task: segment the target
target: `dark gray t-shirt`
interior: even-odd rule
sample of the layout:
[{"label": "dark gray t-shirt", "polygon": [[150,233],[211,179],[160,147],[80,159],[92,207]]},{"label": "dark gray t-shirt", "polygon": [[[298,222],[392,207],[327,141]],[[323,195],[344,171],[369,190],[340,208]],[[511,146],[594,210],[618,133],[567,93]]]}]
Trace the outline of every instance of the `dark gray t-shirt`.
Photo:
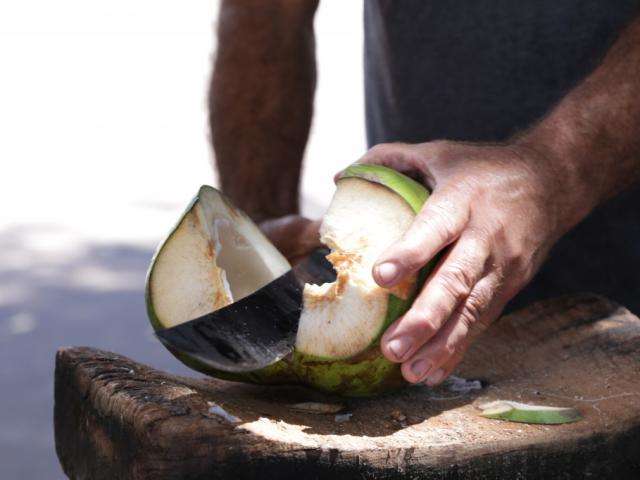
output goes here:
[{"label": "dark gray t-shirt", "polygon": [[[422,142],[437,139],[476,141],[500,141],[527,127],[541,117],[574,86],[593,70],[621,31],[637,14],[640,0],[477,0],[471,1],[439,0],[365,0],[365,60],[367,132],[370,145],[391,141]],[[562,239],[532,284],[516,298],[513,305],[570,292],[589,291],[604,294],[640,313],[640,189],[636,188],[607,203]]]}]

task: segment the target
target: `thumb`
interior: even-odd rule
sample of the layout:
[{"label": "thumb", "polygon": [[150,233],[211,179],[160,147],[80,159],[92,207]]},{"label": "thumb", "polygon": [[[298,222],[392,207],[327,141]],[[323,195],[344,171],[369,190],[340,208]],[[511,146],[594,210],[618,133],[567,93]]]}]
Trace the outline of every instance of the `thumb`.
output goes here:
[{"label": "thumb", "polygon": [[436,192],[429,199],[417,215],[409,228],[401,238],[385,250],[378,259],[373,268],[373,277],[381,287],[390,287],[395,285],[408,275],[417,271],[431,260],[442,250],[457,239],[469,221],[469,208],[466,203],[456,199],[456,194],[445,192],[441,193]]}]

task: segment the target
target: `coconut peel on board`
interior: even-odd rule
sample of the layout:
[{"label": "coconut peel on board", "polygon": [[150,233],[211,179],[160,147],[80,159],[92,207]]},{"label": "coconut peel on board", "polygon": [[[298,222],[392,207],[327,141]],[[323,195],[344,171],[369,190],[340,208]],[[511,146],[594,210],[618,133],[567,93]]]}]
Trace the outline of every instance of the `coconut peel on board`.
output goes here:
[{"label": "coconut peel on board", "polygon": [[480,415],[486,418],[522,423],[551,425],[558,424],[571,423],[583,419],[580,413],[577,409],[569,407],[558,407],[526,404],[518,402],[506,400],[497,400],[480,404],[476,407],[481,411]]}]

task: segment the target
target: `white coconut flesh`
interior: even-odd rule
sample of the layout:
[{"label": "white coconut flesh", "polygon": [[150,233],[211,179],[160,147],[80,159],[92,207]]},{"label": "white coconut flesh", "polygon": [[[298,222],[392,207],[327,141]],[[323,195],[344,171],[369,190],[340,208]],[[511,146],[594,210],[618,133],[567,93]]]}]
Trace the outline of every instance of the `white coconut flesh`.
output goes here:
[{"label": "white coconut flesh", "polygon": [[154,315],[162,327],[168,328],[193,319],[221,308],[250,294],[287,272],[292,267],[245,214],[236,209],[215,189],[203,185],[197,198],[175,229],[160,248],[152,265],[148,281],[148,296]]},{"label": "white coconut flesh", "polygon": [[358,178],[345,178],[340,180],[328,210],[323,219],[320,231],[322,242],[331,248],[332,252],[328,257],[337,272],[336,282],[319,285],[304,285],[304,304],[296,339],[296,350],[304,354],[330,359],[349,358],[367,349],[380,333],[385,323],[390,293],[403,297],[407,296],[415,278],[408,280],[403,287],[392,292],[377,285],[372,277],[372,266],[381,253],[407,230],[414,218],[414,212],[404,199],[385,186]]}]

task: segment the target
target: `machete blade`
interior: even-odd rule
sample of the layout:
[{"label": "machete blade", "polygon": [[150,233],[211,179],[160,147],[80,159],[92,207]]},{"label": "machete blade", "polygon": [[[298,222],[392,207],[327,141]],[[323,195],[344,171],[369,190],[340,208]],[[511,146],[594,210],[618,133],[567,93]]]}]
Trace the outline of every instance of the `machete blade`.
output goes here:
[{"label": "machete blade", "polygon": [[215,369],[231,372],[254,371],[275,363],[293,351],[298,324],[302,309],[302,292],[305,283],[321,284],[335,280],[335,271],[325,257],[328,249],[321,249],[314,252],[296,265],[289,271],[253,293],[221,309],[173,327],[157,331],[156,336],[171,350],[186,354]]}]

